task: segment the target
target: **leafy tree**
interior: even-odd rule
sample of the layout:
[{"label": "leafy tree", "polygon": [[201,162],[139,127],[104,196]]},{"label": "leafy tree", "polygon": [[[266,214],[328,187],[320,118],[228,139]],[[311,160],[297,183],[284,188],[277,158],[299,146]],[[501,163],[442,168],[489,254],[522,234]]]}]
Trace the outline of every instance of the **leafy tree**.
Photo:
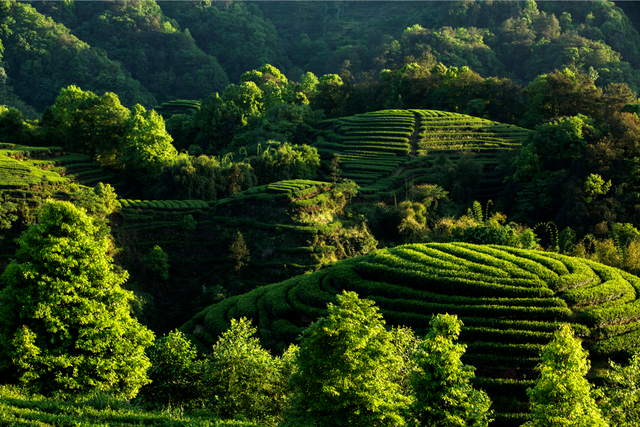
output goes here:
[{"label": "leafy tree", "polygon": [[135,105],[124,123],[124,133],[120,140],[121,161],[125,170],[139,177],[160,172],[163,166],[171,164],[175,159],[177,153],[172,144],[172,137],[167,133],[162,117],[153,110],[146,111],[141,105]]},{"label": "leafy tree", "polygon": [[263,94],[262,90],[252,81],[245,81],[238,85],[230,84],[225,90],[222,97],[228,107],[237,117],[240,125],[246,125],[248,116],[258,115],[264,111],[264,103],[262,102]]},{"label": "leafy tree", "polygon": [[246,245],[242,234],[238,231],[234,239],[229,247],[229,258],[232,262],[234,266],[233,267],[234,271],[239,271],[249,263],[250,259],[250,252]]},{"label": "leafy tree", "polygon": [[600,404],[604,415],[612,426],[627,427],[640,427],[640,354],[636,354],[632,356],[629,365],[623,366],[610,361],[611,371],[606,375],[605,384],[601,389],[602,397]]},{"label": "leafy tree", "polygon": [[115,165],[117,161],[117,154],[118,140],[124,133],[125,121],[129,113],[128,109],[122,106],[117,95],[113,93],[107,93],[100,97],[89,91],[84,91],[75,85],[61,89],[53,105],[47,108],[43,118],[43,125],[46,130],[46,136],[51,144],[62,146],[68,150],[87,154],[107,165]]},{"label": "leafy tree", "polygon": [[204,379],[210,398],[210,404],[213,410],[226,417],[242,415],[251,419],[264,420],[270,418],[279,418],[283,412],[286,394],[286,384],[291,362],[291,353],[287,353],[281,358],[274,357],[261,346],[255,335],[257,331],[246,318],[232,319],[230,328],[222,334],[207,357]]},{"label": "leafy tree", "polygon": [[395,381],[403,366],[403,360],[392,343],[392,337],[384,327],[384,321],[373,301],[359,299],[356,293],[346,291],[337,296],[337,305],[329,303],[327,316],[316,321],[302,333],[302,340],[296,360],[296,367],[290,380],[293,393],[291,414],[286,426],[406,426],[403,409],[411,400],[402,393],[402,387]]},{"label": "leafy tree", "polygon": [[344,101],[344,83],[341,77],[335,74],[326,74],[320,78],[318,83],[314,85],[315,87],[315,93],[313,103],[310,105],[315,109],[322,109],[327,117],[337,117],[344,113],[341,108],[341,105]]},{"label": "leafy tree", "polygon": [[17,109],[12,107],[8,108],[3,105],[0,105],[0,135],[2,135],[2,142],[26,145],[40,145],[35,134],[33,127],[24,122],[22,113]]},{"label": "leafy tree", "polygon": [[316,148],[310,146],[305,144],[301,145],[292,145],[288,143],[280,143],[276,141],[268,141],[267,148],[263,151],[261,155],[252,156],[248,160],[254,170],[260,185],[283,180],[298,179],[311,179],[315,178],[317,169],[320,165],[320,157]]},{"label": "leafy tree", "polygon": [[130,316],[129,301],[134,297],[119,286],[129,277],[126,272],[116,273],[106,252],[109,244],[106,238],[96,238],[97,229],[90,217],[82,210],[67,202],[49,202],[39,210],[38,224],[29,228],[18,240],[17,260],[8,266],[1,277],[7,285],[0,293],[0,370],[9,377],[38,392],[49,394],[56,391],[66,394],[84,393],[96,389],[107,391],[129,398],[136,395],[140,387],[148,382],[146,372],[150,363],[143,350],[153,341],[153,334]]},{"label": "leafy tree", "polygon": [[575,337],[570,325],[564,324],[554,334],[554,338],[541,352],[542,363],[536,367],[540,374],[533,389],[526,390],[531,402],[532,419],[522,427],[553,426],[561,427],[568,426],[583,426],[604,427],[608,425],[591,394],[592,387],[585,377],[590,367],[586,352],[582,348],[580,341]]},{"label": "leafy tree", "polygon": [[439,314],[430,321],[432,328],[416,352],[417,369],[413,376],[412,383],[416,398],[412,406],[421,426],[488,426],[491,413],[489,409],[491,401],[484,391],[474,389],[470,381],[475,377],[473,367],[462,363],[460,359],[467,346],[453,343],[459,337],[462,323],[456,316]]},{"label": "leafy tree", "polygon": [[144,260],[146,269],[152,272],[154,279],[154,283],[157,276],[162,280],[167,280],[169,277],[169,256],[159,245],[155,245],[149,252]]},{"label": "leafy tree", "polygon": [[117,199],[117,195],[114,189],[108,184],[100,183],[92,188],[88,188],[70,187],[77,190],[71,193],[71,202],[78,207],[83,208],[88,215],[92,217],[94,225],[98,228],[97,237],[100,238],[110,236],[110,231],[108,216],[121,207],[120,203]]},{"label": "leafy tree", "polygon": [[173,331],[166,336],[156,339],[152,346],[148,347],[147,351],[151,364],[148,374],[151,383],[142,388],[141,393],[144,397],[159,403],[176,406],[188,406],[203,405],[206,393],[203,387],[203,380],[204,366],[203,361],[197,359],[197,352],[195,346],[179,331]]}]

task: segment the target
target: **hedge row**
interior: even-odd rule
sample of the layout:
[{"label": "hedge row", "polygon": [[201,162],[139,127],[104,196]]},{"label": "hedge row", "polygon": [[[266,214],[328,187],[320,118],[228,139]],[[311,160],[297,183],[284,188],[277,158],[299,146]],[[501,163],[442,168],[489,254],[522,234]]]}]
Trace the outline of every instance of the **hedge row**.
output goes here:
[{"label": "hedge row", "polygon": [[[464,326],[471,326],[493,328],[513,329],[544,332],[554,332],[558,330],[562,324],[568,323],[566,322],[546,322],[535,320],[517,320],[497,318],[475,317],[461,317]],[[570,323],[577,336],[587,337],[590,333],[590,329],[584,325],[577,323]]]},{"label": "hedge row", "polygon": [[462,328],[461,340],[469,342],[474,341],[488,341],[500,343],[521,344],[528,343],[547,344],[554,337],[552,332],[531,331],[510,329],[506,330],[481,327],[466,326]]},{"label": "hedge row", "polygon": [[616,304],[622,304],[633,301],[636,297],[635,289],[625,280],[620,277],[619,278],[607,281],[596,286],[590,287],[576,288],[562,294],[562,298],[575,307],[582,307],[602,304],[606,302],[615,301]]},{"label": "hedge row", "polygon": [[352,289],[364,295],[402,298],[437,303],[459,305],[526,307],[567,307],[566,302],[559,298],[507,298],[485,297],[471,297],[463,295],[454,295],[434,293],[427,290],[420,290],[405,286],[391,283],[364,280],[354,274],[349,276],[356,276],[354,277],[346,277],[336,274],[334,279],[340,288]]},{"label": "hedge row", "polygon": [[407,270],[397,267],[375,264],[363,260],[355,266],[361,276],[368,279],[384,280],[392,282],[404,283],[408,286],[419,288],[429,288],[435,292],[446,293],[456,293],[464,295],[525,298],[551,297],[555,293],[547,288],[530,288],[512,285],[518,279],[505,279],[505,284],[500,284],[494,279],[490,282],[475,280],[460,276],[444,277],[420,271]]},{"label": "hedge row", "polygon": [[395,267],[405,270],[411,270],[416,271],[430,275],[439,275],[445,277],[455,277],[468,280],[475,280],[481,282],[490,282],[499,283],[507,285],[518,285],[522,287],[545,287],[545,283],[536,277],[522,278],[510,276],[504,272],[497,273],[500,270],[491,270],[480,264],[476,264],[460,258],[458,262],[460,268],[448,268],[451,263],[447,261],[442,261],[436,258],[432,258],[428,261],[425,259],[419,262],[409,261],[399,256],[410,257],[412,254],[400,253],[396,256],[396,252],[389,253],[385,251],[378,251],[372,257],[372,261],[386,266]]},{"label": "hedge row", "polygon": [[590,327],[602,328],[608,326],[621,324],[634,321],[640,321],[640,300],[636,300],[627,304],[598,308],[580,313],[581,320]]},{"label": "hedge row", "polygon": [[432,314],[443,313],[455,314],[461,317],[476,317],[480,316],[489,317],[507,317],[513,319],[519,319],[526,320],[535,319],[553,321],[568,319],[573,315],[570,309],[561,307],[527,307],[505,306],[481,305],[463,305],[426,302],[396,298],[387,298],[379,296],[371,296],[371,299],[381,307],[388,311],[395,311],[402,315],[410,313]]},{"label": "hedge row", "polygon": [[632,349],[640,348],[640,330],[635,330],[630,332],[603,340],[598,342],[592,347],[592,351],[599,356],[612,355]]}]

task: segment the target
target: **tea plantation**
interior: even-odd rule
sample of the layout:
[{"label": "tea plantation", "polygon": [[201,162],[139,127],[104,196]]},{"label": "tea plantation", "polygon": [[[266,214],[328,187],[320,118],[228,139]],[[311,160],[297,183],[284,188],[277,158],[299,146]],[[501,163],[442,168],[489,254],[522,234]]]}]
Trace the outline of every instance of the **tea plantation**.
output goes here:
[{"label": "tea plantation", "polygon": [[365,199],[377,200],[404,190],[405,183],[418,184],[425,182],[425,172],[442,156],[453,161],[457,160],[464,154],[474,153],[474,160],[481,164],[484,176],[478,198],[483,200],[498,196],[503,186],[496,172],[499,153],[517,149],[531,131],[515,126],[502,124],[488,120],[456,113],[431,110],[385,110],[325,121],[318,125],[323,130],[314,145],[322,156],[325,170],[329,170],[330,161],[335,154],[340,157],[343,178],[352,179],[361,186],[361,194]]},{"label": "tea plantation", "polygon": [[342,261],[319,272],[295,277],[278,284],[262,287],[243,295],[227,299],[204,310],[181,328],[205,348],[212,345],[218,334],[227,329],[231,318],[250,317],[257,324],[264,344],[279,350],[296,341],[298,334],[315,319],[326,314],[326,304],[335,300],[335,295],[343,290],[356,291],[360,297],[375,300],[389,325],[408,325],[419,333],[425,333],[432,315],[439,313],[457,314],[465,325],[460,339],[469,346],[463,360],[477,367],[477,386],[489,392],[497,413],[496,425],[512,425],[515,420],[522,420],[527,408],[526,388],[532,386],[540,350],[551,338],[560,323],[571,323],[595,362],[619,356],[640,345],[640,279],[622,271],[593,262],[552,253],[491,246],[454,243],[450,244],[415,244],[377,251],[369,255]]},{"label": "tea plantation", "polygon": [[223,420],[213,414],[203,411],[184,414],[182,410],[149,411],[132,405],[126,401],[120,401],[106,394],[98,393],[83,400],[72,402],[41,397],[31,395],[11,386],[0,385],[0,425],[9,426],[115,426],[124,427],[146,425],[165,427],[256,427],[260,425],[251,422],[232,420]]}]

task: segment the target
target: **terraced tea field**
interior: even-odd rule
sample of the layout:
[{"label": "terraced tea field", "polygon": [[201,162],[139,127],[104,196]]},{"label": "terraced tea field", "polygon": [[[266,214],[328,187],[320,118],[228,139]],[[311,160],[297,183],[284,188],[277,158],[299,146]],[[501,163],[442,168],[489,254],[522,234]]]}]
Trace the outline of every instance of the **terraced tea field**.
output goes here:
[{"label": "terraced tea field", "polygon": [[640,279],[623,271],[581,259],[551,253],[500,247],[456,243],[452,244],[418,244],[377,251],[369,255],[341,261],[316,273],[299,276],[280,283],[259,288],[246,294],[229,298],[207,308],[181,328],[203,346],[209,349],[218,335],[228,327],[231,318],[250,317],[258,325],[263,343],[280,350],[293,343],[300,332],[313,320],[326,314],[326,303],[335,301],[335,295],[343,290],[356,291],[361,297],[376,301],[388,324],[410,326],[419,333],[427,332],[429,319],[437,313],[457,314],[464,324],[461,340],[468,345],[464,361],[477,367],[477,385],[489,392],[498,413],[495,425],[518,425],[527,409],[526,388],[532,385],[539,353],[561,323],[571,323],[595,362],[615,357],[640,346]]},{"label": "terraced tea field", "polygon": [[201,109],[201,102],[197,100],[173,100],[164,103],[158,106],[153,107],[155,111],[162,115],[165,120],[176,114],[194,114]]},{"label": "terraced tea field", "polygon": [[0,189],[9,190],[22,189],[45,183],[59,184],[73,182],[89,186],[93,186],[100,182],[109,183],[115,187],[123,184],[116,175],[101,168],[99,163],[91,161],[89,156],[76,153],[66,153],[59,147],[33,147],[10,144],[0,143]]},{"label": "terraced tea field", "polygon": [[[112,230],[118,246],[126,256],[122,261],[133,276],[145,273],[141,268],[148,253],[156,245],[160,245],[171,261],[171,285],[161,289],[161,295],[154,296],[156,306],[172,310],[176,308],[175,299],[191,300],[190,305],[180,308],[189,314],[174,324],[180,325],[211,303],[202,289],[214,289],[221,284],[236,293],[248,291],[256,287],[278,282],[293,276],[315,271],[338,260],[371,252],[376,243],[372,236],[356,222],[345,221],[340,216],[345,202],[342,190],[333,189],[329,183],[307,180],[295,180],[278,182],[250,189],[228,198],[210,202],[195,200],[141,200],[121,199],[122,208],[114,220]],[[229,258],[230,245],[237,232],[241,232],[250,254],[250,259],[241,270],[234,270],[234,264]],[[242,289],[234,288],[239,283]],[[180,296],[173,297],[174,292]]]},{"label": "terraced tea field", "polygon": [[325,129],[314,145],[322,155],[324,171],[328,171],[331,160],[335,153],[341,157],[342,178],[351,179],[358,183],[365,198],[374,199],[387,198],[395,192],[404,191],[407,183],[418,184],[426,181],[426,172],[441,155],[456,162],[463,154],[474,153],[474,160],[482,165],[484,174],[478,199],[483,200],[496,197],[502,189],[502,184],[496,173],[499,152],[517,149],[530,131],[513,126],[461,114],[429,110],[386,110],[321,122],[320,127]]}]

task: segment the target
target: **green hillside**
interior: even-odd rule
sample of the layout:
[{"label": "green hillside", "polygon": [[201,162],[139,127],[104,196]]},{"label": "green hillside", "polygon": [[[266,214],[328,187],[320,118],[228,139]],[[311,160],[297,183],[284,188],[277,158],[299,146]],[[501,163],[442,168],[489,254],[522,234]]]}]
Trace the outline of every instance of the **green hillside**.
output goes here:
[{"label": "green hillside", "polygon": [[407,183],[416,184],[428,182],[428,169],[443,158],[455,161],[465,154],[473,154],[473,159],[482,166],[483,179],[479,184],[482,191],[475,197],[484,200],[497,197],[503,187],[496,173],[499,153],[506,151],[517,150],[530,131],[522,128],[462,114],[431,110],[385,110],[320,122],[319,127],[324,128],[314,145],[322,156],[326,174],[328,173],[332,157],[337,154],[340,158],[343,178],[352,179],[361,186],[361,193],[366,200],[377,200],[404,191]]},{"label": "green hillside", "polygon": [[0,143],[0,189],[19,189],[44,183],[62,184],[74,182],[83,185],[92,186],[99,182],[110,183],[117,187],[122,186],[123,182],[116,174],[102,169],[99,162],[93,162],[89,156],[82,154],[64,152],[61,147],[34,147],[12,144]]},{"label": "green hillside", "polygon": [[[361,222],[344,218],[342,211],[354,191],[348,187],[317,181],[295,180],[278,182],[249,189],[227,198],[209,202],[198,200],[143,200],[121,199],[122,208],[113,220],[113,232],[117,245],[123,249],[116,259],[133,275],[129,285],[137,292],[152,296],[153,303],[146,307],[147,321],[155,330],[168,331],[185,322],[200,310],[222,297],[245,292],[259,286],[275,283],[299,274],[316,271],[326,265],[338,260],[368,253],[375,249],[377,243]],[[160,246],[169,256],[171,266],[168,280],[157,280],[148,269],[145,259],[155,245]],[[231,247],[239,231],[242,235],[250,258],[241,267],[232,258]],[[153,313],[170,313],[162,316]]]},{"label": "green hillside", "polygon": [[249,317],[257,324],[264,344],[279,350],[294,342],[301,331],[315,319],[326,314],[326,303],[335,301],[335,295],[343,290],[355,291],[362,297],[375,301],[389,325],[408,325],[421,334],[425,332],[432,315],[439,313],[457,314],[465,324],[460,339],[468,345],[465,362],[477,366],[477,385],[489,393],[503,423],[527,410],[526,388],[532,385],[540,350],[551,338],[560,323],[570,323],[584,340],[593,360],[598,361],[622,355],[640,345],[640,279],[622,271],[596,263],[553,253],[456,243],[452,244],[418,244],[377,251],[369,255],[339,262],[317,273],[298,276],[278,284],[262,287],[243,295],[227,299],[204,310],[181,328],[205,348],[210,348],[218,335],[228,327],[230,318]]}]

